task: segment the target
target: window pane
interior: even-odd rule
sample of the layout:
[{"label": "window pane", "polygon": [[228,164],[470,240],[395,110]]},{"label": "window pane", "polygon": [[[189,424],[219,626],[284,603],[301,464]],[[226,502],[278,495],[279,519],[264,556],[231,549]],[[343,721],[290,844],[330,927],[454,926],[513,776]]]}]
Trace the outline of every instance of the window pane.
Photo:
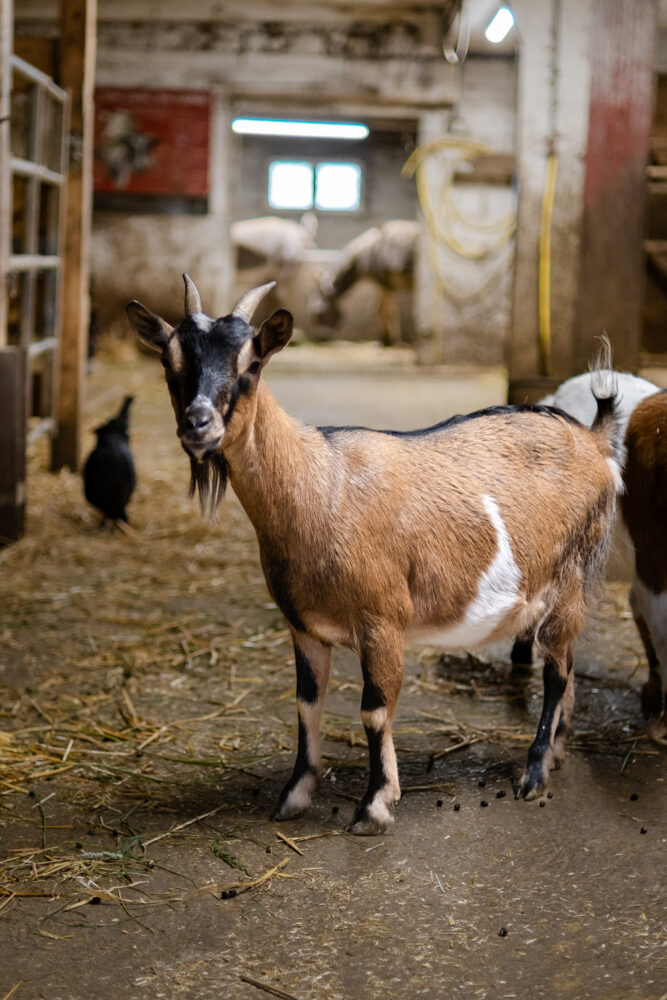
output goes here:
[{"label": "window pane", "polygon": [[297,162],[274,161],[269,167],[269,189],[268,193],[269,203],[272,207],[280,209],[307,209],[312,207],[313,201],[313,168],[309,163]]},{"label": "window pane", "polygon": [[326,163],[318,166],[316,173],[316,192],[315,203],[317,208],[332,210],[344,210],[351,211],[356,209],[360,206],[361,170],[357,164]]}]

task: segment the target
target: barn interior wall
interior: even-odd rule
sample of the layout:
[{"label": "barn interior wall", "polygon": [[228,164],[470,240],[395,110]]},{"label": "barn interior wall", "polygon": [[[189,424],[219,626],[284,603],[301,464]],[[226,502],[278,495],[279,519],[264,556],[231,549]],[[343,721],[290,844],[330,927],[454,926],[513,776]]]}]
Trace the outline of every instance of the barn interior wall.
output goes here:
[{"label": "barn interior wall", "polygon": [[[388,118],[408,123],[408,137],[396,142],[378,133],[362,154],[366,162],[366,191],[361,213],[354,216],[322,216],[317,241],[320,248],[338,248],[362,230],[387,218],[414,217],[416,201],[414,180],[401,179],[400,171],[410,151],[409,135],[425,112],[456,107],[456,116],[443,116],[443,126],[488,143],[496,151],[513,152],[515,130],[515,65],[513,59],[469,57],[462,72],[444,61],[439,38],[437,11],[416,7],[389,21],[368,7],[354,20],[343,8],[304,12],[298,23],[287,6],[270,22],[231,5],[207,21],[205,7],[190,15],[139,1],[130,20],[124,5],[100,2],[97,73],[98,86],[202,88],[222,93],[233,108],[279,112],[287,105],[315,115]],[[172,316],[179,314],[181,298],[178,276],[185,267],[196,273],[208,308],[226,308],[228,287],[223,274],[229,256],[225,228],[228,220],[220,215],[146,214],[135,212],[95,212],[92,251],[93,299],[103,326],[122,321],[122,303],[132,296],[147,299]],[[472,262],[455,255],[444,264],[448,281],[465,295],[449,302],[436,276],[436,310],[448,329],[442,360],[501,361],[508,314],[506,289],[496,286],[488,296],[474,295],[495,262]],[[267,214],[265,197],[267,145],[236,144],[235,164],[227,182],[231,219]],[[505,213],[514,196],[510,189],[486,186],[478,191],[469,186],[460,196],[465,209],[473,201],[473,215],[494,218]],[[367,288],[363,300],[352,291],[344,305],[343,325],[348,336],[367,335],[374,322],[373,292]],[[53,32],[46,3],[26,0],[18,28],[34,35]],[[290,304],[303,317],[307,289],[301,301]],[[300,294],[293,282],[289,295]],[[401,306],[411,312],[410,299]]]}]

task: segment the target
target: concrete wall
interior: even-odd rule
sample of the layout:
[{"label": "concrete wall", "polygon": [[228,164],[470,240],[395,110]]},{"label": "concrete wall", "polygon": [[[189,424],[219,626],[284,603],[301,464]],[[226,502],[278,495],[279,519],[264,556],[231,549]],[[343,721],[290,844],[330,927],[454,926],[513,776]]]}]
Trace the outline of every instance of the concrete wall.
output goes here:
[{"label": "concrete wall", "polygon": [[[511,306],[511,280],[513,271],[514,241],[501,224],[516,212],[516,191],[511,183],[489,184],[454,183],[450,190],[453,209],[442,209],[442,200],[454,163],[465,157],[468,139],[481,143],[496,153],[513,155],[516,143],[516,61],[512,58],[469,58],[463,65],[459,97],[451,111],[426,111],[420,118],[419,142],[426,144],[445,138],[452,145],[431,155],[425,165],[427,195],[435,213],[438,230],[445,230],[435,239],[425,233],[418,263],[417,318],[420,357],[426,362],[500,364],[504,361]],[[483,257],[473,256],[494,246],[498,247]]]}]

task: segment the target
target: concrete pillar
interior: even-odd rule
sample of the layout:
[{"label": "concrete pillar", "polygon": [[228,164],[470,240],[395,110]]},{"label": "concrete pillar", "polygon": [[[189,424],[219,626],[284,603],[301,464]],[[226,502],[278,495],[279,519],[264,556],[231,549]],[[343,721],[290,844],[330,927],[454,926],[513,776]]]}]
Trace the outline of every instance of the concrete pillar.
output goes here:
[{"label": "concrete pillar", "polygon": [[[592,0],[555,0],[537,4],[532,0],[517,0],[513,5],[520,42],[517,97],[518,115],[517,174],[519,187],[518,218],[511,330],[508,350],[509,398],[514,402],[540,398],[549,388],[571,374],[571,348],[579,275],[580,251],[580,223],[583,204],[584,170],[590,84],[589,52],[592,23]],[[556,183],[551,222],[550,343],[545,342],[544,329],[540,330],[539,305],[540,236],[549,153],[556,157]]]},{"label": "concrete pillar", "polygon": [[[554,0],[538,4],[531,0],[515,0],[513,6],[520,43],[518,93],[519,131],[517,157],[519,201],[512,325],[508,354],[510,402],[536,399],[567,377],[584,370],[597,348],[596,337],[606,330],[614,345],[616,366],[632,370],[637,366],[640,328],[644,178],[652,104],[656,0]],[[545,323],[540,323],[540,260],[546,260],[539,233],[547,231],[543,214],[548,157],[555,156],[556,178],[553,211],[548,227],[550,235],[550,273],[549,291],[550,343],[544,340]]]},{"label": "concrete pillar", "polygon": [[573,370],[582,370],[598,347],[596,339],[605,330],[613,344],[615,367],[636,372],[639,362],[644,263],[643,243],[647,153],[653,116],[655,84],[656,0],[593,0],[595,35],[591,49],[591,84],[589,110],[578,301],[572,356]]}]

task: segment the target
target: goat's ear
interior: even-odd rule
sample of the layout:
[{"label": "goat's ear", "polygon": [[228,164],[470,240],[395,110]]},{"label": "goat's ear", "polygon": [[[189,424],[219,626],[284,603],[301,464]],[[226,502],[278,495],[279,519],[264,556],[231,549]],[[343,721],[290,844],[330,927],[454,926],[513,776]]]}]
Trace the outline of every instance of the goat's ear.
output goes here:
[{"label": "goat's ear", "polygon": [[157,351],[162,351],[165,347],[174,328],[169,325],[165,320],[153,313],[137,301],[133,300],[126,305],[126,312],[133,327],[142,341],[148,346]]},{"label": "goat's ear", "polygon": [[280,309],[264,322],[259,331],[253,339],[253,344],[258,355],[264,364],[274,354],[286,346],[292,336],[293,328],[293,316],[286,310]]}]

